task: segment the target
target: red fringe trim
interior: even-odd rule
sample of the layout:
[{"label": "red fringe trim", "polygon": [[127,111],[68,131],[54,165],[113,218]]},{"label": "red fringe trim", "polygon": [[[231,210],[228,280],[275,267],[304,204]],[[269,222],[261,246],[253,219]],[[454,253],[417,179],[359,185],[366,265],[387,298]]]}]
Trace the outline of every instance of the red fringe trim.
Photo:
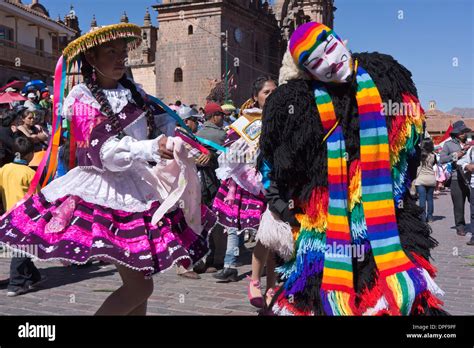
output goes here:
[{"label": "red fringe trim", "polygon": [[405,126],[406,122],[406,116],[398,116],[393,118],[392,119],[391,128],[389,134],[389,144],[393,144],[399,136],[401,128]]},{"label": "red fringe trim", "polygon": [[411,94],[407,93],[402,93],[402,101],[405,102],[411,102],[415,103],[417,108],[419,108],[420,114],[424,116],[425,112],[420,103],[418,98],[415,96]]},{"label": "red fringe trim", "polygon": [[381,290],[383,293],[387,302],[389,307],[389,311],[390,315],[394,315],[399,316],[401,315],[400,309],[399,309],[396,301],[392,291],[388,285],[386,276],[385,278],[384,276],[380,282],[379,282]]},{"label": "red fringe trim", "polygon": [[425,313],[423,303],[425,300],[428,306],[428,307],[433,308],[440,309],[443,305],[445,303],[433,295],[430,291],[426,290],[416,296],[416,297],[413,304],[412,309],[410,314],[413,315],[419,314],[423,314]]},{"label": "red fringe trim", "polygon": [[360,300],[359,305],[358,311],[361,315],[366,312],[369,308],[371,308],[375,306],[378,300],[383,294],[380,287],[379,283],[377,278],[376,282],[372,288],[370,290],[368,287],[362,291],[362,293],[358,295],[358,299]]},{"label": "red fringe trim", "polygon": [[427,270],[431,277],[436,277],[437,271],[436,267],[423,257],[422,256],[415,253],[411,252],[411,254],[415,260],[416,264],[421,267]]},{"label": "red fringe trim", "polygon": [[294,314],[292,315],[299,316],[310,316],[311,314],[310,312],[306,312],[299,310],[291,303],[290,303],[286,297],[284,291],[279,297],[275,303],[279,306],[277,307],[284,308]]},{"label": "red fringe trim", "polygon": [[349,168],[349,179],[355,176],[357,169],[358,168],[360,164],[360,160],[358,159],[352,162]]},{"label": "red fringe trim", "polygon": [[328,199],[329,201],[328,191],[327,187],[316,187],[312,192],[309,200],[305,207],[305,214],[314,219],[318,217],[321,214],[327,215],[328,207]]}]

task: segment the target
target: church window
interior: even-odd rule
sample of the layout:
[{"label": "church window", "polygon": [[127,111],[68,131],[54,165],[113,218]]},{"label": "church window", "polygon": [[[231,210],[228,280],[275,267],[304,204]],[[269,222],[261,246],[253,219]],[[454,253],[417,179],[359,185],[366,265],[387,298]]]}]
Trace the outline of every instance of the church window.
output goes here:
[{"label": "church window", "polygon": [[181,68],[176,68],[174,74],[174,82],[183,82],[183,72]]}]

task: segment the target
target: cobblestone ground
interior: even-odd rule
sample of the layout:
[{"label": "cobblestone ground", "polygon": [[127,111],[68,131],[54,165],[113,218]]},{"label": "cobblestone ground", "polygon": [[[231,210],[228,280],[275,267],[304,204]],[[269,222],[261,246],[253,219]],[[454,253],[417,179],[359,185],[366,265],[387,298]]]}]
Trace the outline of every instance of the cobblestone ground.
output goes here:
[{"label": "cobblestone ground", "polygon": [[[109,294],[121,285],[120,277],[113,266],[94,265],[84,268],[65,267],[58,263],[41,263],[37,263],[43,275],[49,277],[39,291],[12,298],[6,297],[6,285],[0,286],[0,314],[7,315],[92,315]],[[239,268],[240,281],[232,283],[217,283],[211,274],[203,274],[200,280],[185,279],[177,275],[175,268],[154,277],[155,289],[149,301],[149,315],[257,315],[256,311],[248,304],[245,275],[250,274],[250,265],[252,244],[247,244],[248,250],[242,253],[241,259],[244,265]],[[435,220],[432,224],[434,236],[440,243],[433,253],[434,264],[438,269],[437,283],[446,293],[444,297],[445,309],[453,315],[474,315],[474,247],[465,245],[470,236],[460,237],[454,233],[452,207],[449,192],[444,192],[435,201]],[[10,261],[4,257],[0,262],[0,279],[7,279]],[[469,221],[468,206],[466,204],[466,221]]]}]

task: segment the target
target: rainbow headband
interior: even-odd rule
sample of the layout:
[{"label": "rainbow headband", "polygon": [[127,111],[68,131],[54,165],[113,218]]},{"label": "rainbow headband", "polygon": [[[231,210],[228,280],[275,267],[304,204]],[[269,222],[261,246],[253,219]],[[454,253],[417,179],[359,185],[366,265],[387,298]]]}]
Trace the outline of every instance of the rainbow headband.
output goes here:
[{"label": "rainbow headband", "polygon": [[315,49],[323,42],[324,42],[329,35],[334,35],[339,41],[343,42],[332,29],[323,24],[315,22],[309,22],[298,27],[292,35],[290,39],[289,50],[296,64],[302,67],[302,65]]}]

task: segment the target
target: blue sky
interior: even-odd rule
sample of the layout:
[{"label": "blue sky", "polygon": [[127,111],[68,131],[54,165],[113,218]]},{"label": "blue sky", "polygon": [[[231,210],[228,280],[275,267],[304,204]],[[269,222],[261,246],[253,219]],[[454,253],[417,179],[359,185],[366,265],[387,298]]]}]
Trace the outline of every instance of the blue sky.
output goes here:
[{"label": "blue sky", "polygon": [[[474,31],[473,27],[474,15],[474,2],[470,0],[348,0],[336,0],[335,30],[340,37],[347,39],[349,48],[354,51],[377,51],[392,55],[412,72],[422,104],[426,108],[429,100],[436,100],[439,110],[447,111],[454,107],[474,107]],[[458,65],[453,66],[457,59]]]},{"label": "blue sky", "polygon": [[[469,0],[334,0],[337,10],[335,14],[335,30],[339,36],[349,41],[348,46],[352,51],[377,51],[392,55],[412,72],[422,104],[426,108],[429,100],[436,100],[439,110],[447,111],[454,107],[474,107],[474,1]],[[156,24],[156,13],[151,6],[160,2],[155,0],[43,0],[41,2],[49,11],[52,18],[56,18],[60,14],[62,18],[69,10],[70,5],[73,4],[83,32],[88,30],[93,13],[100,25],[117,23],[125,9],[130,21],[142,25],[146,7],[150,7],[153,24]]]}]

